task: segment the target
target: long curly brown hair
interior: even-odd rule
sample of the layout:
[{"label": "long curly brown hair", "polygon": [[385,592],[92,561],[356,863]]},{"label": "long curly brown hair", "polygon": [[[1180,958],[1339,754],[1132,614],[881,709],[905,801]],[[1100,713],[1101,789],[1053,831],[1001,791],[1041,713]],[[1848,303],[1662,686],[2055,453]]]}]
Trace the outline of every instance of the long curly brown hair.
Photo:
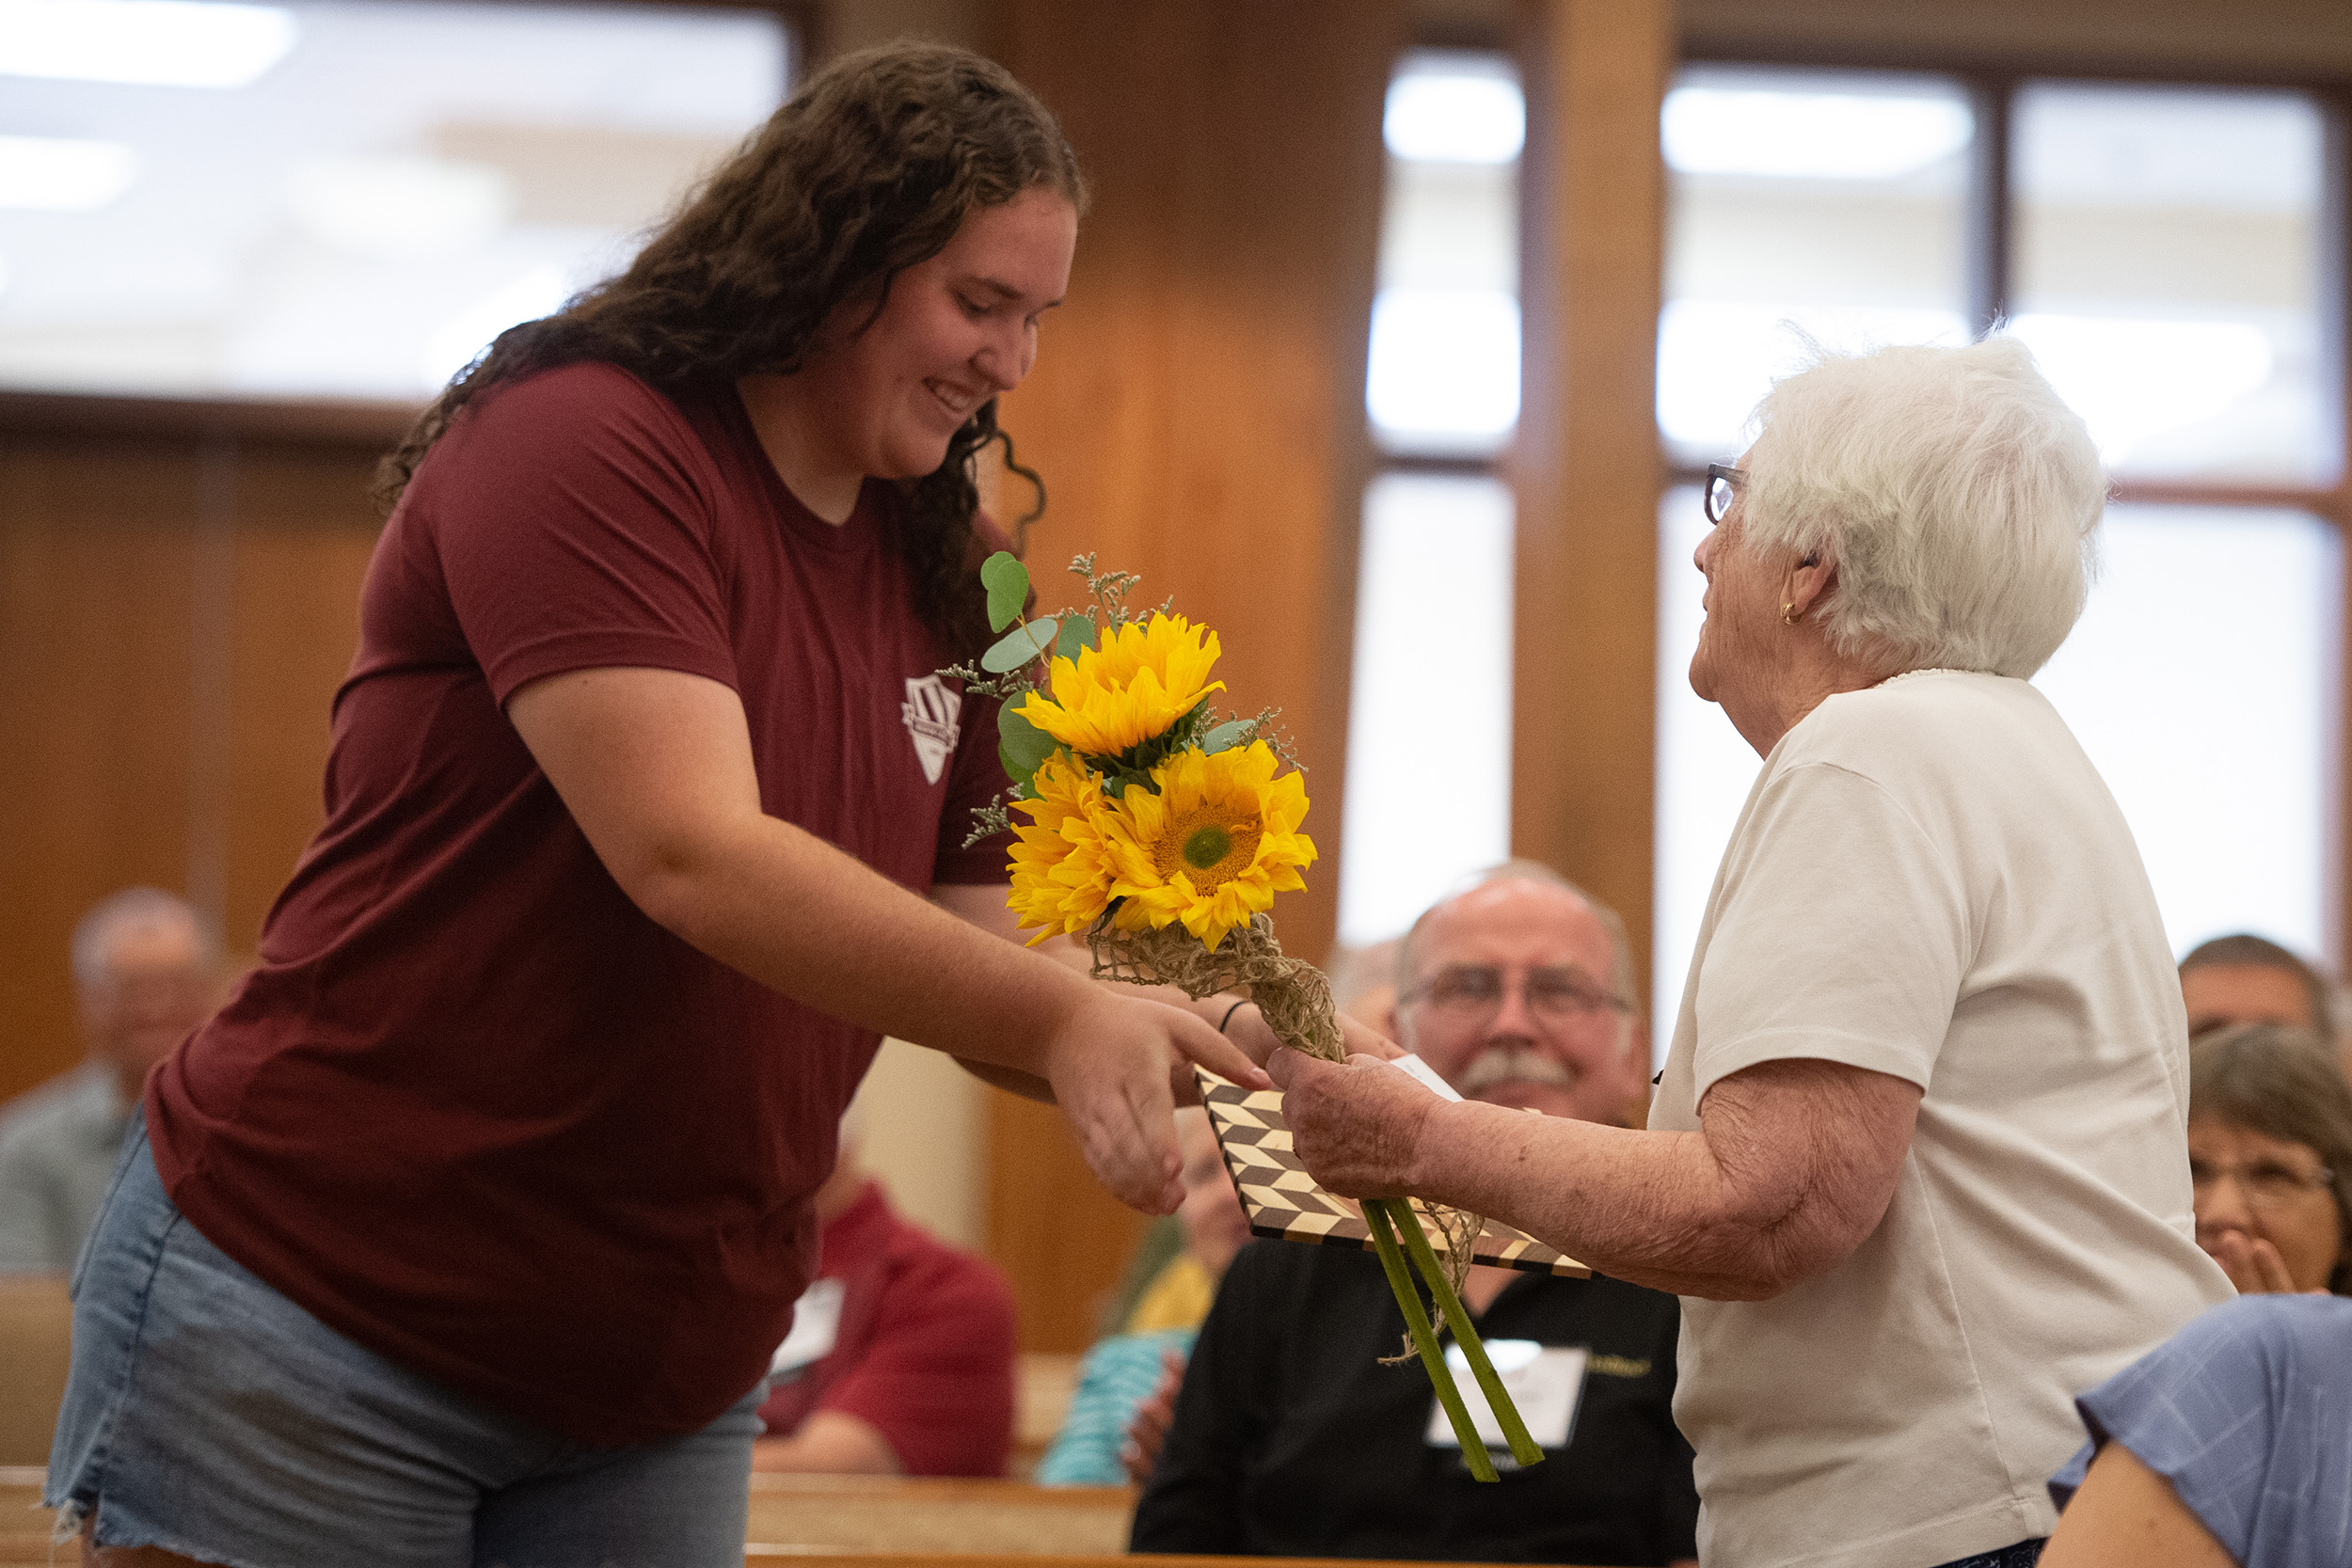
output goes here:
[{"label": "long curly brown hair", "polygon": [[[508,329],[426,409],[380,467],[374,498],[388,515],[430,449],[469,402],[499,386],[556,366],[585,360],[612,362],[663,390],[799,370],[819,328],[837,306],[870,294],[878,317],[897,274],[943,251],[967,214],[1043,186],[1084,211],[1088,194],[1073,153],[1049,109],[996,63],[953,47],[900,42],[843,56],[818,73],[693,194],[623,272],[580,293],[555,314]],[[1036,487],[1034,517],[1044,509],[1042,483],[1016,463],[992,398],[954,435],[942,466],[923,478],[898,481],[898,543],[916,612],[953,657],[970,657],[989,636],[974,569],[977,457],[992,442],[1002,442],[1006,466]]]}]

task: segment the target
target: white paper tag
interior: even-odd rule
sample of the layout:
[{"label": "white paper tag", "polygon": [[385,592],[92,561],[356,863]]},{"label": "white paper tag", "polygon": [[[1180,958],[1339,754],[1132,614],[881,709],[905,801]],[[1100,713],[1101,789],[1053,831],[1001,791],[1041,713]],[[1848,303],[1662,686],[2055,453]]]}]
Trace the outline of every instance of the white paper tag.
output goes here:
[{"label": "white paper tag", "polygon": [[843,1280],[828,1277],[813,1281],[796,1302],[790,1331],[772,1356],[770,1376],[781,1376],[820,1360],[832,1351],[837,1339],[845,1288]]},{"label": "white paper tag", "polygon": [[[1536,1444],[1549,1451],[1566,1448],[1572,1431],[1590,1353],[1588,1347],[1545,1347],[1533,1340],[1491,1339],[1483,1341],[1505,1389]],[[1507,1441],[1458,1344],[1447,1346],[1447,1360],[1480,1438],[1491,1449],[1507,1449]],[[1460,1447],[1442,1405],[1434,1400],[1426,1440],[1433,1447]]]},{"label": "white paper tag", "polygon": [[1422,1059],[1414,1053],[1407,1053],[1399,1057],[1391,1059],[1390,1065],[1402,1070],[1448,1101],[1459,1102],[1464,1099]]}]

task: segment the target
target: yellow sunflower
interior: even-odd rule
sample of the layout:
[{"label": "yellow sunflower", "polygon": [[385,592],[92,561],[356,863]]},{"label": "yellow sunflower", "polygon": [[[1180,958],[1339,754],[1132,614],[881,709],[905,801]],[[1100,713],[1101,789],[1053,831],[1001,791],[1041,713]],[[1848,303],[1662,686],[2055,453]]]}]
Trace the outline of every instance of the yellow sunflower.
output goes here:
[{"label": "yellow sunflower", "polygon": [[1263,741],[1214,754],[1187,749],[1152,770],[1156,795],[1133,787],[1112,803],[1103,832],[1117,874],[1110,894],[1125,899],[1116,923],[1122,928],[1161,927],[1177,921],[1213,951],[1231,929],[1270,908],[1275,893],[1303,888],[1299,870],[1317,857],[1311,840],[1296,831],[1309,804],[1296,770],[1276,779],[1277,757]]},{"label": "yellow sunflower", "polygon": [[1113,869],[1102,831],[1109,807],[1102,793],[1100,778],[1057,752],[1041,766],[1034,779],[1035,798],[1016,800],[1013,808],[1030,816],[1032,824],[1014,828],[1016,841],[1009,852],[1011,879],[1008,900],[1023,927],[1040,927],[1031,945],[1058,931],[1080,932],[1101,915],[1109,899]]},{"label": "yellow sunflower", "polygon": [[1156,613],[1146,623],[1130,623],[1117,629],[1100,648],[1082,650],[1075,659],[1056,657],[1050,666],[1051,696],[1032,691],[1019,710],[1023,717],[1079,755],[1116,756],[1162,734],[1212,692],[1226,689],[1222,682],[1204,684],[1209,670],[1222,652],[1216,633],[1184,619]]}]

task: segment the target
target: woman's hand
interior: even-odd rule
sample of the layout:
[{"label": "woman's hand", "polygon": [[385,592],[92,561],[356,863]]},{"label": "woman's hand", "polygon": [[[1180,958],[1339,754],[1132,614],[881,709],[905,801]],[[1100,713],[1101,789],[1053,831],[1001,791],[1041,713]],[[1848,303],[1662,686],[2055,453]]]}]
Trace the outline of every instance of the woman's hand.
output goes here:
[{"label": "woman's hand", "polygon": [[[2264,1293],[2295,1293],[2296,1286],[2279,1250],[2269,1241],[2235,1230],[2224,1230],[2206,1250],[2222,1268],[2241,1295]],[[2307,1293],[2325,1294],[2325,1290]]]},{"label": "woman's hand", "polygon": [[1194,1062],[1234,1081],[1262,1087],[1264,1076],[1238,1047],[1207,1023],[1182,1009],[1143,997],[1120,994],[1106,985],[1084,985],[1079,1002],[1041,1044],[1041,1074],[1076,1135],[1089,1166],[1107,1189],[1131,1206],[1156,1214],[1173,1213],[1183,1201],[1182,1161],[1174,1133],[1173,1112],[1178,1101],[1197,1101],[1190,1068]]},{"label": "woman's hand", "polygon": [[1405,1072],[1374,1056],[1355,1053],[1343,1064],[1328,1063],[1286,1048],[1269,1059],[1268,1070],[1284,1096],[1283,1110],[1301,1161],[1327,1191],[1358,1198],[1402,1196],[1409,1190],[1418,1169],[1422,1135],[1431,1115],[1447,1103]]}]

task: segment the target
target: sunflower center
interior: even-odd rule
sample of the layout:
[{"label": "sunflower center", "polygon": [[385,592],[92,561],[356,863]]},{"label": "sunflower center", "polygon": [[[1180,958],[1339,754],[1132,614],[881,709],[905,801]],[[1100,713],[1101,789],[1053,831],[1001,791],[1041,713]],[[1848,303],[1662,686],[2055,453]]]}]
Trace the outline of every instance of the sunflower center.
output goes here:
[{"label": "sunflower center", "polygon": [[1222,827],[1211,823],[1195,830],[1184,841],[1181,852],[1183,860],[1195,870],[1207,870],[1215,866],[1232,848],[1232,835]]},{"label": "sunflower center", "polygon": [[1164,879],[1182,870],[1200,893],[1207,894],[1243,873],[1254,861],[1263,829],[1255,820],[1235,821],[1232,809],[1205,802],[1175,816],[1153,849],[1156,868]]}]

